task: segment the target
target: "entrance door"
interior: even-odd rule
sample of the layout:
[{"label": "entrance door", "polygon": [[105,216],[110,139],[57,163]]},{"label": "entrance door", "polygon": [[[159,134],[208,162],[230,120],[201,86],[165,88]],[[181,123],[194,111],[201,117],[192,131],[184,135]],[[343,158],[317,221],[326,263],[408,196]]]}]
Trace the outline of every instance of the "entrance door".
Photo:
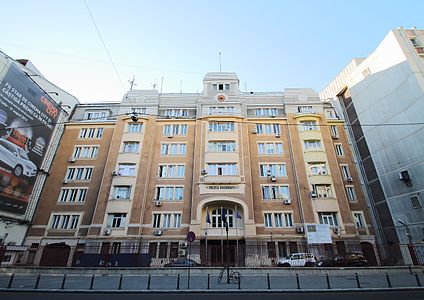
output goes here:
[{"label": "entrance door", "polygon": [[225,266],[228,264],[231,266],[244,266],[245,256],[245,243],[243,239],[237,242],[233,240],[227,242],[225,239],[221,245],[221,240],[208,240],[208,246],[206,251],[206,241],[202,239],[201,244],[202,249],[205,249],[201,251],[202,259],[202,264],[215,267]]},{"label": "entrance door", "polygon": [[57,243],[53,244],[45,245],[40,262],[40,266],[52,266],[63,267],[67,266],[67,264],[70,252],[70,246],[69,246],[64,243]]},{"label": "entrance door", "polygon": [[377,264],[377,258],[376,260],[374,249],[371,243],[365,242],[361,242],[361,246],[362,252],[365,258],[367,259],[369,267],[370,266],[376,266]]}]

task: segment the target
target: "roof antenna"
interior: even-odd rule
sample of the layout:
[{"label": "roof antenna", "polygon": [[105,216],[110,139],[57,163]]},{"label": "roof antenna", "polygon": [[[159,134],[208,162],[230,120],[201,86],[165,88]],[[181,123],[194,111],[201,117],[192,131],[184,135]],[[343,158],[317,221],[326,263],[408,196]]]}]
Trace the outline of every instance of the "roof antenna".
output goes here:
[{"label": "roof antenna", "polygon": [[133,75],[133,77],[132,81],[128,80],[128,81],[130,84],[130,92],[133,88],[133,86],[137,86],[137,84],[135,84],[135,75]]},{"label": "roof antenna", "polygon": [[161,96],[162,94],[163,84],[164,78],[162,75],[161,81],[160,94]]},{"label": "roof antenna", "polygon": [[219,72],[221,72],[221,52],[219,52]]}]

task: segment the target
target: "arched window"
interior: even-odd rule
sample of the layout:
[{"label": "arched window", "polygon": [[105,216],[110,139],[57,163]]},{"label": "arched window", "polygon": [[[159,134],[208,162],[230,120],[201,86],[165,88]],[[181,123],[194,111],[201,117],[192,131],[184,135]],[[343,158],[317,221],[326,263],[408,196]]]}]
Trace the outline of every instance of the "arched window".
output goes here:
[{"label": "arched window", "polygon": [[[225,227],[225,221],[228,222],[228,227],[232,228],[233,226],[234,228],[234,216],[233,211],[232,209],[224,208],[216,208],[212,210],[211,219],[211,224],[213,228],[218,228]],[[224,216],[224,218],[221,217]]]}]

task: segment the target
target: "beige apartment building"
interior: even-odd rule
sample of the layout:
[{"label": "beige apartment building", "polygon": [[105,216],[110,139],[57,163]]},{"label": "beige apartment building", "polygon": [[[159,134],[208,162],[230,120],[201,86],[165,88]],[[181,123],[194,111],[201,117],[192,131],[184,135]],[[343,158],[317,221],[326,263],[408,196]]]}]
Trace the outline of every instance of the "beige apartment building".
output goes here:
[{"label": "beige apartment building", "polygon": [[[204,265],[220,265],[226,262],[240,266],[273,266],[276,258],[296,252],[313,252],[317,257],[346,252],[362,252],[373,265],[378,262],[377,245],[355,160],[341,119],[330,104],[322,102],[316,92],[310,89],[287,89],[283,92],[241,92],[236,73],[206,73],[203,93],[160,94],[155,90],[133,90],[126,93],[121,103],[79,104],[64,132],[35,216],[24,243],[30,248],[24,262],[37,265],[100,266],[161,266],[173,259],[187,256]],[[325,229],[321,241],[314,231],[318,223]],[[186,238],[188,231],[195,232],[196,240],[189,244]]]}]

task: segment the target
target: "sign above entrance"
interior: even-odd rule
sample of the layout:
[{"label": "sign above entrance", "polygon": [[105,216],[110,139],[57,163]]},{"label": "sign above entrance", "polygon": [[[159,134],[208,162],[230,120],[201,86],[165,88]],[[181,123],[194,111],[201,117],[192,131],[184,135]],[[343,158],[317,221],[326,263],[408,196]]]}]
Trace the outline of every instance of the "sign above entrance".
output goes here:
[{"label": "sign above entrance", "polygon": [[193,231],[189,231],[187,234],[187,241],[191,242],[190,243],[194,241],[196,237],[194,232]]}]

